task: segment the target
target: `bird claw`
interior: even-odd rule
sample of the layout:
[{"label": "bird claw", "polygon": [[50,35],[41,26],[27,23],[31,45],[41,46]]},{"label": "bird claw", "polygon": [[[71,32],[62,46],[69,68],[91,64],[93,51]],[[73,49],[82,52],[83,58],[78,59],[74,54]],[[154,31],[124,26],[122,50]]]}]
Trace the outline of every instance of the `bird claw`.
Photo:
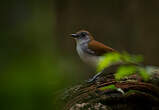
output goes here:
[{"label": "bird claw", "polygon": [[104,70],[102,70],[102,71],[98,73],[88,80],[87,79],[87,83],[92,83],[98,79],[100,77]]},{"label": "bird claw", "polygon": [[89,79],[85,82],[89,83],[93,83],[97,78],[93,78],[95,77]]},{"label": "bird claw", "polygon": [[92,83],[97,80],[100,76],[102,72],[99,72],[99,73],[95,75],[86,82],[91,83]]}]

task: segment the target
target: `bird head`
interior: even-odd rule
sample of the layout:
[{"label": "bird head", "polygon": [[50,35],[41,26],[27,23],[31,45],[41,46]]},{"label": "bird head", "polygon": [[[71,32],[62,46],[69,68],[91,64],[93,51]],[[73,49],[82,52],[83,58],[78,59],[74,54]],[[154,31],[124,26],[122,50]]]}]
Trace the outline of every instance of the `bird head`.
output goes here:
[{"label": "bird head", "polygon": [[84,30],[81,30],[79,31],[74,34],[70,34],[72,38],[73,38],[78,42],[90,41],[94,39],[90,33],[88,31]]}]

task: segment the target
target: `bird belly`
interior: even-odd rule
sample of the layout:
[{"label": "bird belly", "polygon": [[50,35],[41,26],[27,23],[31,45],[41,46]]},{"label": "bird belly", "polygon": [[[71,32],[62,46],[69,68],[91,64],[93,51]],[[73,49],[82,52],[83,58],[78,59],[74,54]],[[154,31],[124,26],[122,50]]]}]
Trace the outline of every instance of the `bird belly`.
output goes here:
[{"label": "bird belly", "polygon": [[85,52],[79,47],[77,45],[77,51],[81,59],[87,64],[96,68],[98,64],[100,58],[98,57],[100,56],[94,56]]}]

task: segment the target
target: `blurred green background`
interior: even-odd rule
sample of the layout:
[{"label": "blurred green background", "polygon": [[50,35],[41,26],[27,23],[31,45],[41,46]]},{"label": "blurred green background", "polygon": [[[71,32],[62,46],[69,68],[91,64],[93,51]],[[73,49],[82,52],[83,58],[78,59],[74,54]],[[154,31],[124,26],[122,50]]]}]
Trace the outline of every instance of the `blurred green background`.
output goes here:
[{"label": "blurred green background", "polygon": [[55,110],[56,106],[54,103],[56,94],[64,91],[64,88],[70,87],[92,76],[93,70],[83,63],[79,58],[75,50],[75,45],[74,40],[68,39],[68,35],[81,29],[85,29],[91,32],[97,40],[112,47],[119,51],[127,51],[130,53],[141,54],[145,57],[144,63],[147,64],[159,66],[158,58],[159,54],[159,1],[155,0],[148,1],[144,0],[104,0],[100,1],[86,0],[9,0],[5,0],[1,2],[1,12],[0,50],[0,102],[1,100],[0,110]]}]

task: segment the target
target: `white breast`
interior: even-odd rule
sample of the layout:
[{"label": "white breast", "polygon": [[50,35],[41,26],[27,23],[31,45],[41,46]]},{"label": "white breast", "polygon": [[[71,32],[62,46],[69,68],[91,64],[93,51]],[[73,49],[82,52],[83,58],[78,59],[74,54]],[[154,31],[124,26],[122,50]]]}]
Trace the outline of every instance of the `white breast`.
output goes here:
[{"label": "white breast", "polygon": [[80,45],[78,43],[76,48],[79,55],[82,60],[86,63],[94,67],[96,67],[99,61],[99,57],[98,56],[94,56],[83,51],[84,50],[80,47],[82,46]]}]

